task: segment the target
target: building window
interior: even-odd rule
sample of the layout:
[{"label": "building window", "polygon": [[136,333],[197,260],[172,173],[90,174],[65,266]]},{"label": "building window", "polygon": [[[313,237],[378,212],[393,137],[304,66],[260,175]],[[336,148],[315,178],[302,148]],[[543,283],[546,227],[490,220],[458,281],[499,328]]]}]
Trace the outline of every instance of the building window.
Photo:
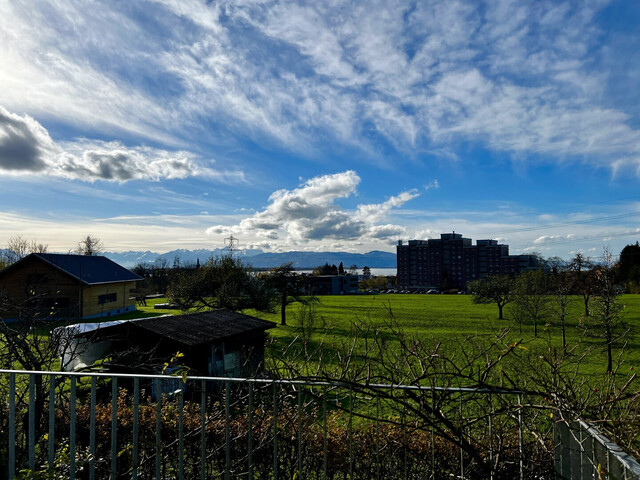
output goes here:
[{"label": "building window", "polygon": [[117,294],[115,293],[111,293],[109,294],[99,295],[98,298],[98,304],[102,305],[103,304],[115,302],[117,301]]}]

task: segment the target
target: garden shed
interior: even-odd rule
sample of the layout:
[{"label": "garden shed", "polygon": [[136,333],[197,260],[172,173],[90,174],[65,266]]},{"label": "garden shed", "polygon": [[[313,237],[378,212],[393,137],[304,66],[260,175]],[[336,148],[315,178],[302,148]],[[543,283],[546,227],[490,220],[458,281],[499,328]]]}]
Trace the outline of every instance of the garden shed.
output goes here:
[{"label": "garden shed", "polygon": [[196,375],[242,377],[254,375],[262,370],[264,363],[264,349],[267,330],[276,327],[275,323],[233,311],[220,309],[206,312],[116,322],[90,329],[79,330],[74,336],[85,344],[78,353],[80,362],[84,351],[89,358],[92,351],[99,351],[112,356],[111,368],[123,371],[145,371],[154,373],[178,353],[184,355],[176,362],[189,368],[189,374]]}]

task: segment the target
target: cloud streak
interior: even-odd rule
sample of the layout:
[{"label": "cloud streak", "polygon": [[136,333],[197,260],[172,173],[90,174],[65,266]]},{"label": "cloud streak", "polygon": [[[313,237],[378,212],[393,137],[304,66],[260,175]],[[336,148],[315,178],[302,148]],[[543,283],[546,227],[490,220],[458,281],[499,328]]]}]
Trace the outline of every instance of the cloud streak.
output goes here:
[{"label": "cloud streak", "polygon": [[607,44],[599,29],[598,16],[609,1],[545,1],[524,3],[514,0],[479,2],[462,0],[421,2],[390,1],[372,8],[369,4],[341,1],[328,3],[229,1],[215,3],[156,1],[153,8],[132,4],[135,15],[117,3],[95,4],[89,13],[81,2],[52,0],[35,6],[7,5],[0,32],[0,62],[14,67],[0,71],[0,102],[12,109],[45,115],[90,129],[110,129],[174,144],[185,144],[207,132],[213,144],[252,141],[275,144],[311,157],[335,144],[359,151],[374,162],[381,162],[380,146],[411,155],[450,147],[468,140],[495,151],[528,156],[530,162],[580,162],[617,169],[640,168],[640,133],[634,113],[623,103],[605,102],[609,73],[627,66],[605,58]]}]

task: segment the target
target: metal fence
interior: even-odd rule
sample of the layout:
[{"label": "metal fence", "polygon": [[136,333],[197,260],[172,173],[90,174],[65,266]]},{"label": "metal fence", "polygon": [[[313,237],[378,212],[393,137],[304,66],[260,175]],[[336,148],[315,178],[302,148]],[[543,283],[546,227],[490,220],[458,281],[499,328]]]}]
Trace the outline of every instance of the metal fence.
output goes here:
[{"label": "metal fence", "polygon": [[277,380],[86,373],[41,372],[0,370],[2,398],[0,425],[0,475],[4,478],[35,477],[34,471],[51,478],[189,478],[308,479],[519,478],[555,478],[554,465],[563,476],[567,453],[576,449],[565,444],[566,434],[556,428],[547,406],[521,392],[482,389],[355,384]]},{"label": "metal fence", "polygon": [[616,444],[612,442],[593,427],[582,421],[578,420],[571,422],[558,422],[555,427],[554,438],[554,453],[555,469],[560,478],[575,480],[581,479],[624,480],[640,479],[640,465],[637,460],[625,452]]}]

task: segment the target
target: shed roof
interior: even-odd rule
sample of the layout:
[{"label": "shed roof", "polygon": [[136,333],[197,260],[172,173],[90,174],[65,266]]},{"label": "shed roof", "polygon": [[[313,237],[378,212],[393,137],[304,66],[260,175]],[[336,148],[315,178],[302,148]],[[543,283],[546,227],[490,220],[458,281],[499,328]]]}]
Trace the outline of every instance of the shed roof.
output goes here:
[{"label": "shed roof", "polygon": [[15,267],[31,259],[36,258],[45,262],[87,285],[136,281],[142,280],[142,278],[111,260],[103,256],[94,256],[70,254],[38,253],[33,253],[11,266],[6,271]]},{"label": "shed roof", "polygon": [[115,336],[126,333],[130,327],[139,328],[188,346],[194,346],[209,343],[231,337],[274,328],[276,324],[272,322],[259,319],[245,314],[221,309],[213,311],[181,315],[156,317],[125,321],[117,324],[99,328],[99,332],[93,331],[81,332],[78,336],[92,337],[97,335],[99,337]]}]

